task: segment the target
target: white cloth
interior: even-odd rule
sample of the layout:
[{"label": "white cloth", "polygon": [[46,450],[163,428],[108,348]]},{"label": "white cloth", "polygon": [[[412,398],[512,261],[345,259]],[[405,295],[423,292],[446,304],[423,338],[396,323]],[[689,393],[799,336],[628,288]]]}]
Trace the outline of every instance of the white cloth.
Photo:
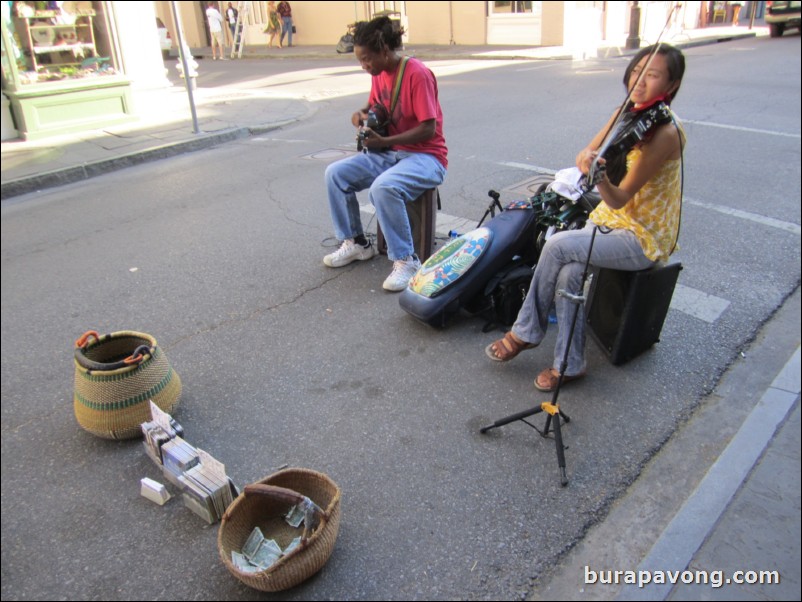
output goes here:
[{"label": "white cloth", "polygon": [[549,189],[563,196],[572,200],[577,200],[581,197],[583,192],[582,183],[584,176],[580,170],[576,166],[558,171],[555,175],[555,180],[550,184]]}]

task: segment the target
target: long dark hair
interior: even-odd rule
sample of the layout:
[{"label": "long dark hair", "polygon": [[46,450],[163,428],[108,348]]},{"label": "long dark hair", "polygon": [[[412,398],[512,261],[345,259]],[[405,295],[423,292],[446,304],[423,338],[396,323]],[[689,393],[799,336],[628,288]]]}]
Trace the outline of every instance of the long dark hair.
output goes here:
[{"label": "long dark hair", "polygon": [[[661,44],[656,53],[665,57],[671,83],[676,83],[676,87],[665,100],[666,104],[670,103],[676,95],[679,89],[685,70],[685,59],[683,53],[677,48],[667,44]],[[630,77],[633,71],[643,58],[651,54],[656,46],[652,45],[643,48],[635,55],[628,65],[623,78],[623,82],[626,89],[629,90]]]},{"label": "long dark hair", "polygon": [[380,53],[386,48],[392,51],[396,50],[402,47],[402,37],[404,33],[403,27],[395,28],[391,19],[386,16],[381,16],[369,21],[362,21],[355,24],[354,35],[354,45],[364,47],[376,53]]}]

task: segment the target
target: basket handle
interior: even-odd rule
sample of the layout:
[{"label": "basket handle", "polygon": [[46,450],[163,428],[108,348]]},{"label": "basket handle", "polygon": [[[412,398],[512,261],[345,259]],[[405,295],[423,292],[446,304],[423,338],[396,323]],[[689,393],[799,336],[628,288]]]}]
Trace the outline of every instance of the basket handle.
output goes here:
[{"label": "basket handle", "polygon": [[257,483],[244,486],[244,493],[245,497],[261,496],[286,503],[291,506],[300,505],[304,515],[304,531],[302,537],[304,545],[308,538],[308,534],[315,530],[319,525],[322,520],[327,522],[329,518],[328,513],[323,510],[309,498],[293,490],[281,487],[270,485]]},{"label": "basket handle", "polygon": [[93,336],[97,337],[97,333],[93,331],[89,331],[76,341],[75,358],[78,364],[85,369],[91,371],[112,371],[140,364],[144,360],[146,356],[152,356],[155,352],[156,347],[150,347],[146,345],[141,345],[134,349],[131,355],[119,361],[111,363],[102,363],[93,361],[87,358],[84,353],[84,349],[88,339]]},{"label": "basket handle", "polygon": [[86,346],[88,342],[89,338],[99,339],[99,333],[93,330],[89,330],[83,334],[80,338],[76,340],[75,344],[76,348],[82,348]]},{"label": "basket handle", "polygon": [[146,345],[140,345],[133,351],[131,355],[123,360],[124,364],[129,365],[135,364],[141,362],[144,356],[152,353],[151,348]]}]

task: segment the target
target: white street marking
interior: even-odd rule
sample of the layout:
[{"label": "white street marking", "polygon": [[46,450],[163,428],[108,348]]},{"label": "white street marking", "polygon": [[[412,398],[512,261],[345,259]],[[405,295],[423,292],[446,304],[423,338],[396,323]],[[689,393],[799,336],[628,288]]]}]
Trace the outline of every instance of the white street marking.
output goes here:
[{"label": "white street marking", "polygon": [[685,119],[681,119],[682,124],[694,124],[708,127],[712,127],[746,132],[763,134],[783,137],[787,137],[799,139],[801,134],[795,134],[747,127],[721,124],[710,122],[691,120]]},{"label": "white street marking", "polygon": [[732,208],[696,200],[685,197],[684,202],[690,205],[696,206],[715,211],[723,214],[728,215],[786,231],[799,236],[802,232],[802,228],[796,224]]},{"label": "white street marking", "polygon": [[724,299],[713,296],[696,289],[679,284],[676,284],[670,306],[671,309],[677,310],[702,320],[708,323],[714,323],[723,313],[729,307],[730,302]]}]

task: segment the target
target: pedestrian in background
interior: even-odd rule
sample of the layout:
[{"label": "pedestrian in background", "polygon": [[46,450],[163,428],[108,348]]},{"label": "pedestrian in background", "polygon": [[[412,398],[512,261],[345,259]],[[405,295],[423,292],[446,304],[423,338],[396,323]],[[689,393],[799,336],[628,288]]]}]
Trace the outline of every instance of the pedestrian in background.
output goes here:
[{"label": "pedestrian in background", "polygon": [[743,1],[734,1],[730,2],[733,8],[733,13],[732,26],[739,26],[739,20],[740,12],[744,3]]},{"label": "pedestrian in background", "polygon": [[215,6],[215,2],[209,2],[206,11],[211,37],[211,43],[213,60],[217,59],[215,48],[219,49],[220,59],[223,60],[225,49],[223,25],[224,21],[222,16]]},{"label": "pedestrian in background", "polygon": [[268,9],[267,26],[263,32],[266,33],[270,36],[269,38],[268,47],[272,48],[276,36],[279,35],[280,37],[278,48],[282,48],[281,37],[282,27],[280,18],[276,6],[275,1],[272,0],[268,2],[267,11]]},{"label": "pedestrian in background", "polygon": [[231,34],[232,45],[236,45],[236,27],[238,15],[238,10],[234,7],[230,1],[226,10],[226,17],[228,21]]},{"label": "pedestrian in background", "polygon": [[283,0],[277,5],[277,10],[282,20],[282,28],[279,46],[283,45],[285,35],[288,35],[288,46],[292,48],[292,44],[294,29],[292,15],[292,10],[289,2]]}]

